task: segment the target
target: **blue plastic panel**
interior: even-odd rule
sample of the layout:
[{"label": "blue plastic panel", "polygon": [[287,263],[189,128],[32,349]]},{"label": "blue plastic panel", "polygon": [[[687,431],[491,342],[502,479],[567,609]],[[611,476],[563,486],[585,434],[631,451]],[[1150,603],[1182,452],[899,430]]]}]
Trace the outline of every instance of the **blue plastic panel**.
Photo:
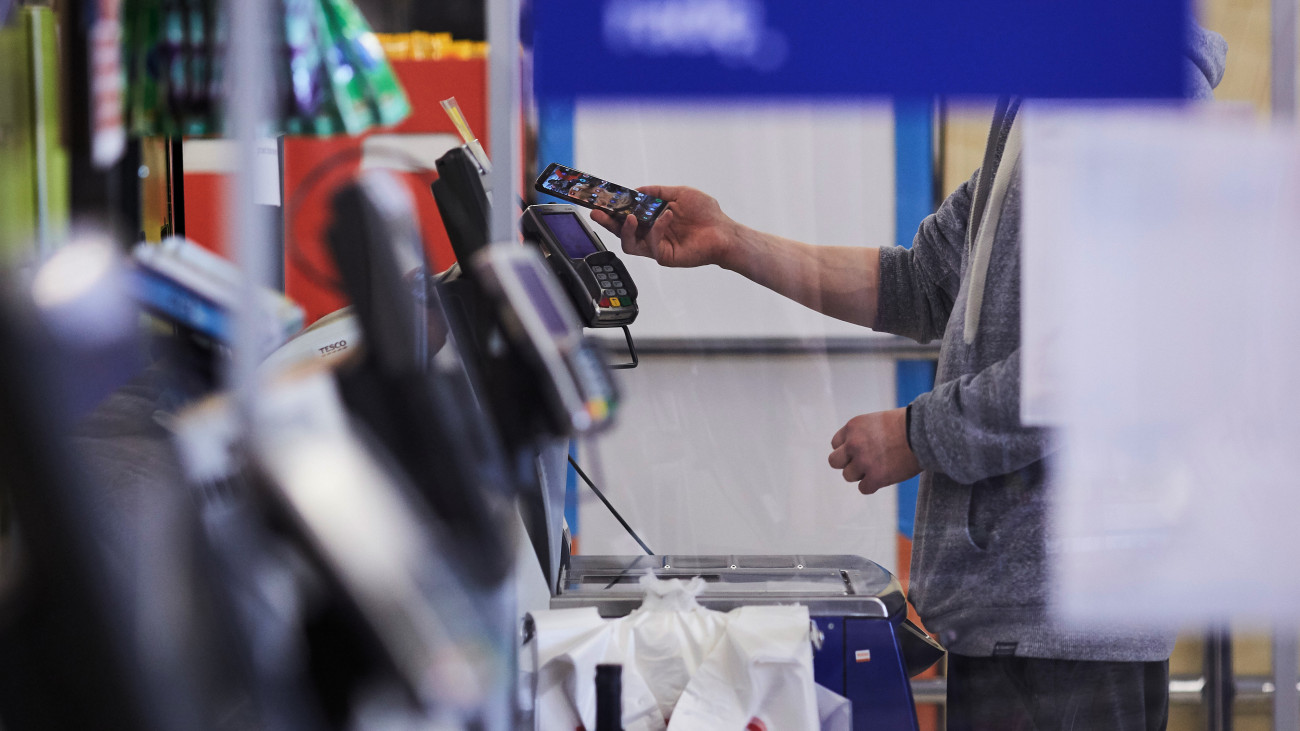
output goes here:
[{"label": "blue plastic panel", "polygon": [[1037,97],[1090,98],[1177,97],[1183,94],[1182,43],[1187,16],[1187,0],[1091,0],[1065,3],[1036,0],[821,0],[534,0],[535,78],[539,95],[557,97],[830,97],[1018,94]]},{"label": "blue plastic panel", "polygon": [[841,695],[845,695],[844,617],[820,616],[813,618],[823,636],[822,647],[813,653],[814,680],[819,684]]},{"label": "blue plastic panel", "polygon": [[871,729],[895,729],[901,731],[917,728],[917,718],[910,684],[898,644],[894,626],[887,620],[847,619],[845,626],[845,643],[844,647],[846,696],[853,702],[853,731],[867,731]]}]

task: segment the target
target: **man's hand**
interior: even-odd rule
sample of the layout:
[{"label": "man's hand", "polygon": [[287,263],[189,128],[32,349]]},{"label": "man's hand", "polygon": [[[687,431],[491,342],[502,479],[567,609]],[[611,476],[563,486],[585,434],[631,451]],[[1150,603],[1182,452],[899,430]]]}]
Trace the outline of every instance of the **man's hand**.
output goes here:
[{"label": "man's hand", "polygon": [[645,186],[638,191],[665,200],[669,208],[657,218],[650,231],[639,231],[635,217],[628,215],[619,221],[602,211],[592,211],[592,220],[621,238],[623,250],[628,254],[652,257],[661,265],[671,267],[694,267],[711,264],[725,265],[738,240],[738,225],[722,212],[716,200],[699,190],[680,186]]},{"label": "man's hand", "polygon": [[834,435],[831,444],[834,451],[828,456],[831,468],[840,469],[846,482],[858,482],[859,491],[864,494],[872,494],[883,487],[903,481],[918,474],[921,468],[907,441],[905,408],[856,416]]}]

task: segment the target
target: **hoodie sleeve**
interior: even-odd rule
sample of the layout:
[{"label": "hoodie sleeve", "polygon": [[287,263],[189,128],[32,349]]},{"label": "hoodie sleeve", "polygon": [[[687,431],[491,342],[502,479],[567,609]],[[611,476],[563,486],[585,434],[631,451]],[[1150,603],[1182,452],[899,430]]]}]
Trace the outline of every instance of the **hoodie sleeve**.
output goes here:
[{"label": "hoodie sleeve", "polygon": [[1215,90],[1222,79],[1226,68],[1227,43],[1221,35],[1192,24],[1188,30],[1185,41],[1185,92],[1188,98],[1200,100],[1213,100]]},{"label": "hoodie sleeve", "polygon": [[910,249],[892,246],[880,248],[880,285],[875,330],[901,335],[925,343],[942,336],[960,286],[960,273],[973,192],[979,172],[956,189],[943,203],[937,211],[922,222]]},{"label": "hoodie sleeve", "polygon": [[908,438],[914,453],[923,468],[943,473],[961,484],[973,484],[986,478],[1010,473],[1042,459],[1055,448],[1049,430],[1022,426],[1019,416],[1020,404],[1020,352],[1018,348],[1009,355],[980,371],[938,385],[912,402]]}]

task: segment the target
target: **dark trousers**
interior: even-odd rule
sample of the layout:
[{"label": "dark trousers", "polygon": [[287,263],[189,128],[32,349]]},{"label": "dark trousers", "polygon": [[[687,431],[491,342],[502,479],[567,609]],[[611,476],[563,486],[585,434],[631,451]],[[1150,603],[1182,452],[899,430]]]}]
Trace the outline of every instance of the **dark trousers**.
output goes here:
[{"label": "dark trousers", "polygon": [[1012,657],[969,657],[948,654],[947,730],[957,731],[1165,731],[1168,717],[1168,662],[1094,662]]}]

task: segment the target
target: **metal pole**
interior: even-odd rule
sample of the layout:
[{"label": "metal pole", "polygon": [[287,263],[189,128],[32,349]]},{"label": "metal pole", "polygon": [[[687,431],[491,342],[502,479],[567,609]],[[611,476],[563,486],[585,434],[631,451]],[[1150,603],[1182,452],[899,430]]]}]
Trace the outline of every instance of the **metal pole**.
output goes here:
[{"label": "metal pole", "polygon": [[1273,696],[1273,728],[1277,731],[1289,731],[1300,728],[1300,689],[1297,679],[1300,674],[1297,657],[1300,652],[1297,643],[1295,627],[1279,623],[1275,626],[1272,646]]},{"label": "metal pole", "polygon": [[1271,7],[1271,107],[1274,118],[1280,121],[1291,121],[1295,119],[1296,110],[1297,54],[1297,0],[1272,0]]},{"label": "metal pole", "polygon": [[183,141],[179,136],[167,140],[169,165],[168,208],[172,236],[186,236],[185,215]]},{"label": "metal pole", "polygon": [[231,231],[233,238],[229,247],[242,271],[243,296],[235,319],[232,357],[226,385],[233,390],[244,425],[250,426],[255,395],[257,368],[264,344],[260,338],[258,296],[260,288],[269,285],[272,270],[269,221],[255,203],[258,136],[271,118],[272,78],[267,69],[273,67],[271,50],[273,19],[269,10],[279,5],[261,0],[232,0],[229,5],[230,19],[225,85],[227,120],[237,142],[236,165],[229,190]]},{"label": "metal pole", "polygon": [[[488,179],[493,203],[489,225],[490,239],[494,242],[516,241],[518,213],[515,203],[521,181],[522,141],[520,135],[521,108],[520,18],[518,0],[487,0],[487,34],[489,53],[489,141],[492,164]],[[497,594],[498,630],[506,659],[506,676],[499,684],[499,694],[485,714],[483,727],[489,731],[507,731],[514,728],[518,707],[517,698],[519,638],[515,582],[512,577],[505,580]]]},{"label": "metal pole", "polygon": [[1207,720],[1206,727],[1208,731],[1231,731],[1233,723],[1233,703],[1235,692],[1235,686],[1230,633],[1226,625],[1213,627],[1206,632],[1204,640],[1204,666],[1205,684],[1202,690]]},{"label": "metal pole", "polygon": [[[1297,33],[1300,27],[1297,22],[1297,0],[1271,0],[1271,104],[1274,121],[1285,124],[1295,124],[1297,109]],[[1277,731],[1292,731],[1300,727],[1300,692],[1297,688],[1297,661],[1298,647],[1296,626],[1293,618],[1287,621],[1281,620],[1275,625],[1272,644],[1273,696],[1273,728]]]},{"label": "metal pole", "polygon": [[517,0],[488,0],[489,81],[489,122],[492,168],[488,180],[494,203],[489,224],[491,241],[516,241],[518,214],[515,204],[521,180],[519,167],[522,153],[522,142],[520,138],[520,44],[519,9]]},{"label": "metal pole", "polygon": [[[1248,707],[1248,712],[1257,713],[1265,704],[1271,704],[1275,691],[1271,675],[1237,676],[1234,682],[1234,707]],[[1170,704],[1180,706],[1201,706],[1204,702],[1203,693],[1208,680],[1201,676],[1176,675],[1170,677],[1169,686]],[[942,706],[946,704],[946,682],[943,677],[912,679],[911,684],[914,699],[917,705],[935,705]]]}]

